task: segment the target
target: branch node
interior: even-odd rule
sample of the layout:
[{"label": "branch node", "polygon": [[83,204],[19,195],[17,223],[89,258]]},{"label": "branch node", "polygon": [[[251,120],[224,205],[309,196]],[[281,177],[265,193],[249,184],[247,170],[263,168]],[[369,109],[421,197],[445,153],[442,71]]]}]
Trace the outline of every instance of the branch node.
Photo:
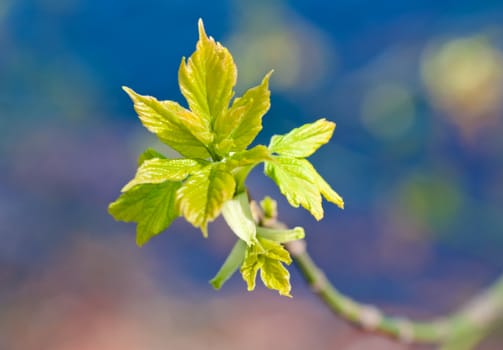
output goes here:
[{"label": "branch node", "polygon": [[442,317],[436,319],[432,321],[432,325],[435,327],[436,331],[441,339],[443,339],[448,338],[451,332],[451,328],[452,328],[448,318],[446,317]]},{"label": "branch node", "polygon": [[376,329],[382,321],[383,317],[382,313],[375,307],[371,305],[365,305],[360,308],[360,313],[359,317],[361,326],[366,330],[372,331]]},{"label": "branch node", "polygon": [[261,209],[255,200],[251,200],[250,203],[250,208],[252,215],[253,218],[256,223],[260,223],[263,218],[263,213]]},{"label": "branch node", "polygon": [[484,327],[488,324],[492,322],[495,317],[495,311],[498,307],[492,298],[484,294],[482,294],[470,302],[465,308],[465,317],[471,321],[475,325],[479,327]]},{"label": "branch node", "polygon": [[285,244],[286,247],[292,256],[297,257],[305,253],[306,251],[306,242],[303,240],[295,240],[297,241],[292,241]]},{"label": "branch node", "polygon": [[313,292],[317,294],[325,290],[328,283],[326,276],[322,271],[318,269],[314,277],[310,286]]},{"label": "branch node", "polygon": [[399,340],[405,343],[409,344],[413,342],[414,340],[414,329],[413,324],[409,321],[405,319],[399,319],[398,321],[397,319],[398,336]]}]

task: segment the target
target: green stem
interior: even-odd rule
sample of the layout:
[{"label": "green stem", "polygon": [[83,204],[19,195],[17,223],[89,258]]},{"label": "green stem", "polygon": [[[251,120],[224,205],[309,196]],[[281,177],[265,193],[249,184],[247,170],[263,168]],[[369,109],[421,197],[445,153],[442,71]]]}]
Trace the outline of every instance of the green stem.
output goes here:
[{"label": "green stem", "polygon": [[306,251],[304,241],[294,241],[286,245],[303,276],[316,294],[329,306],[331,310],[354,324],[367,330],[381,333],[406,342],[425,343],[441,343],[471,333],[482,333],[494,323],[503,318],[503,277],[499,278],[491,287],[470,301],[458,311],[448,316],[428,322],[418,322],[386,315],[373,306],[361,304],[342,294],[327,280],[324,274],[316,265]]},{"label": "green stem", "polygon": [[[404,318],[386,315],[374,306],[359,303],[341,293],[328,280],[323,272],[314,262],[306,250],[306,244],[304,240],[300,240],[287,243],[286,247],[289,251],[296,265],[305,279],[312,289],[334,313],[355,325],[369,331],[380,333],[405,342],[437,344],[445,344],[444,349],[463,349],[454,345],[463,339],[481,339],[495,324],[503,319],[503,275],[489,288],[476,296],[454,313],[431,321],[414,321]],[[273,219],[274,220],[263,220],[262,224],[267,227],[285,229],[286,225]]]}]

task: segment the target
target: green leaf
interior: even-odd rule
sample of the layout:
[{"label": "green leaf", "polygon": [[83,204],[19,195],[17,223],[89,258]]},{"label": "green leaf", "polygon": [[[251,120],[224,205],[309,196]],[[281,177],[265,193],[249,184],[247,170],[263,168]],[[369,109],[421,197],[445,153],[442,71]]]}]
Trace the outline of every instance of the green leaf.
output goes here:
[{"label": "green leaf", "polygon": [[177,193],[177,202],[179,206],[180,213],[191,223],[196,227],[200,227],[205,237],[207,237],[207,223],[214,220],[220,213],[222,207],[225,202],[233,198],[236,184],[233,175],[226,170],[219,164],[215,163],[205,167],[191,175],[183,184]]},{"label": "green leaf", "polygon": [[272,259],[265,259],[264,263],[261,267],[260,274],[261,279],[265,286],[270,289],[277,290],[279,294],[284,296],[291,297],[290,291],[291,291],[290,279],[290,275],[288,270],[282,265],[280,261]]},{"label": "green leaf", "polygon": [[139,184],[152,183],[161,183],[167,181],[182,181],[190,174],[199,170],[203,167],[203,162],[190,159],[166,159],[152,158],[154,159],[145,160],[138,169],[134,178],[129,183],[125,185],[121,191],[124,192]]},{"label": "green leaf", "polygon": [[283,135],[276,135],[272,137],[269,147],[270,151],[280,155],[298,158],[304,158],[311,155],[320,147],[328,142],[332,136],[335,128],[335,123],[328,121],[323,118],[313,123],[307,124],[292,130],[287,134]]},{"label": "green leaf", "polygon": [[265,259],[263,256],[259,256],[256,252],[256,245],[248,248],[246,253],[245,258],[240,270],[242,277],[247,284],[247,290],[252,292],[255,288],[256,282],[256,276],[259,270],[263,265]]},{"label": "green leaf", "polygon": [[308,160],[286,157],[275,157],[276,162],[266,162],[265,171],[266,175],[273,179],[279,187],[281,192],[293,207],[297,207],[300,205],[306,209],[319,221],[323,216],[322,199],[322,194],[328,200],[343,208],[343,202],[341,197],[334,192],[331,188],[316,171]]},{"label": "green leaf", "polygon": [[304,228],[300,227],[296,227],[292,229],[274,229],[262,227],[258,226],[256,230],[258,236],[264,238],[280,243],[285,243],[296,240],[303,239],[305,236]]},{"label": "green leaf", "polygon": [[294,207],[298,207],[300,205],[309,211],[319,221],[323,216],[322,199],[319,190],[313,177],[313,170],[308,161],[304,159],[277,157],[275,162],[266,162],[265,169],[265,174],[275,181],[281,192],[287,199],[290,204]]},{"label": "green leaf", "polygon": [[243,150],[250,145],[262,128],[262,118],[270,108],[270,92],[268,86],[271,70],[263,79],[261,84],[246,91],[244,95],[240,98],[236,98],[228,111],[215,120],[214,128],[216,136],[216,148],[221,154],[225,154],[230,151],[238,151]]},{"label": "green leaf", "polygon": [[247,245],[242,239],[238,239],[224,263],[215,276],[210,282],[215,289],[220,289],[223,284],[227,281],[242,264],[244,260],[245,254],[247,249]]},{"label": "green leaf", "polygon": [[267,239],[260,238],[256,245],[248,247],[243,264],[240,269],[242,276],[246,283],[249,291],[254,290],[256,282],[256,275],[260,269],[261,279],[266,287],[277,291],[282,295],[291,297],[290,292],[291,288],[289,280],[290,276],[288,271],[281,263],[290,264],[292,261],[288,252],[281,244]]},{"label": "green leaf", "polygon": [[213,140],[213,136],[210,130],[209,124],[195,114],[172,101],[159,101],[153,97],[140,95],[127,87],[123,87],[134,103],[134,107],[140,119],[145,127],[150,131],[156,134],[160,140],[184,156],[190,158],[200,158],[205,159],[211,157],[206,146]]},{"label": "green leaf", "polygon": [[197,43],[195,51],[187,61],[183,57],[179,70],[178,78],[181,92],[186,99],[192,111],[211,125],[215,119],[226,113],[230,100],[234,94],[233,89],[236,83],[237,77],[237,69],[231,54],[226,48],[212,38],[206,35],[202,20],[200,19],[198,23],[199,29],[199,40]]},{"label": "green leaf", "polygon": [[321,193],[325,198],[326,200],[335,204],[341,208],[342,209],[344,209],[344,202],[342,197],[332,189],[330,185],[321,177],[317,171],[313,169],[314,171],[313,176],[315,176],[315,179],[319,189]]},{"label": "green leaf", "polygon": [[286,263],[287,265],[291,264],[292,260],[289,253],[282,245],[277,242],[267,239],[263,238],[259,238],[260,246],[264,250],[260,253],[271,259],[277,260]]},{"label": "green leaf", "polygon": [[247,177],[250,172],[256,165],[260,163],[268,160],[273,162],[273,159],[269,152],[268,148],[262,145],[258,145],[251,149],[234,153],[229,157],[225,159],[226,164],[235,177],[237,185],[237,192],[241,192],[246,190],[245,181]]},{"label": "green leaf", "polygon": [[260,206],[262,209],[264,213],[264,217],[267,219],[276,219],[278,214],[277,206],[277,202],[269,196],[267,196],[261,201],[260,202]]},{"label": "green leaf", "polygon": [[222,214],[225,220],[234,233],[250,247],[256,240],[256,225],[250,209],[248,197],[246,192],[243,192],[224,203],[222,210]]},{"label": "green leaf", "polygon": [[138,185],[126,192],[122,193],[120,197],[109,206],[109,213],[117,220],[128,222],[138,222],[137,229],[136,241],[139,246],[143,245],[151,238],[167,228],[178,215],[175,203],[175,194],[181,185],[179,182],[166,182],[159,184],[148,184]]},{"label": "green leaf", "polygon": [[226,161],[231,164],[231,167],[236,167],[247,166],[252,165],[253,166],[265,161],[274,161],[270,153],[268,148],[262,145],[258,145],[250,149],[233,153]]},{"label": "green leaf", "polygon": [[138,166],[140,166],[147,160],[155,158],[165,159],[166,157],[160,153],[155,150],[151,148],[148,148],[139,156],[138,161]]}]

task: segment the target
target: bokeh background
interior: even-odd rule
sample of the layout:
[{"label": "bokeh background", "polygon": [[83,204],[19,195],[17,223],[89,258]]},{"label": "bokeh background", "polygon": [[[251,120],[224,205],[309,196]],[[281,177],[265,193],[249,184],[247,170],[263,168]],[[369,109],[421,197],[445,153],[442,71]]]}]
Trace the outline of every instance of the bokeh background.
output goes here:
[{"label": "bokeh background", "polygon": [[[333,140],[310,159],[347,202],[344,212],[326,204],[326,219],[317,223],[305,210],[289,208],[284,200],[278,201],[282,220],[306,227],[309,250],[339,289],[359,300],[376,304],[390,312],[424,319],[453,310],[490,283],[503,271],[503,3],[499,1],[334,1],[312,0],[269,1],[133,0],[1,0],[0,7],[0,350],[252,349],[405,349],[409,347],[353,329],[330,314],[307,289],[299,275],[292,268],[293,300],[288,300],[260,286],[252,293],[246,292],[244,282],[237,275],[216,293],[207,282],[221,265],[235,238],[220,220],[210,226],[208,239],[181,220],[140,249],[134,245],[134,225],[115,222],[107,213],[107,204],[116,198],[122,185],[134,174],[137,156],[148,146],[170,152],[142,127],[120,85],[163,99],[183,100],[177,86],[177,70],[181,57],[191,55],[197,39],[197,18],[203,17],[208,32],[232,50],[239,68],[238,92],[257,83],[270,68],[275,70],[272,80],[272,106],[257,142],[267,143],[271,136],[324,116],[338,123]],[[249,182],[254,198],[269,194],[280,199],[275,185],[256,168]],[[480,349],[502,349],[503,337],[496,332]]]}]

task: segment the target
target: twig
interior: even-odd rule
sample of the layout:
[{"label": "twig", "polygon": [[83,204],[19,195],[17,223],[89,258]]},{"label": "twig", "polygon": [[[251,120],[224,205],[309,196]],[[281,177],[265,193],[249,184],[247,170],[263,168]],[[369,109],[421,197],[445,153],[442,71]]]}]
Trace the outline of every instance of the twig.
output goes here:
[{"label": "twig", "polygon": [[[477,295],[457,311],[447,316],[428,321],[414,321],[404,318],[386,315],[374,306],[359,303],[339,292],[326,277],[322,270],[316,265],[306,250],[306,242],[302,240],[287,243],[286,247],[303,276],[315,294],[319,296],[330,309],[336,314],[362,329],[383,334],[407,343],[421,343],[444,344],[465,337],[477,338],[477,334],[486,334],[494,324],[503,319],[503,275],[495,283],[486,290]],[[256,205],[252,205],[253,210],[258,218],[261,226],[275,228],[286,228],[285,224],[273,218],[264,219],[260,208]]]}]

